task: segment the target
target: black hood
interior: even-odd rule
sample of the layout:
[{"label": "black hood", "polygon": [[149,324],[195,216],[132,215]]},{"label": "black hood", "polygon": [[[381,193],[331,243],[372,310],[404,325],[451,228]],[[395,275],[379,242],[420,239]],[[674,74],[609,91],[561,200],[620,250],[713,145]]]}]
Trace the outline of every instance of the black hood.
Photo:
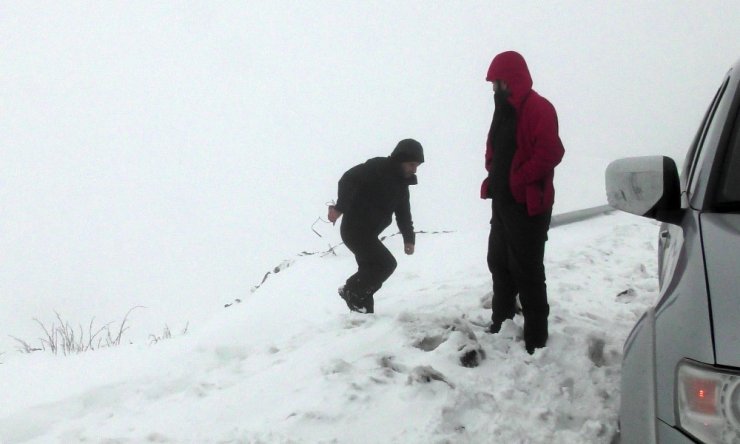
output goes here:
[{"label": "black hood", "polygon": [[422,145],[417,141],[413,139],[404,139],[399,142],[391,154],[390,158],[398,162],[415,162],[424,163],[424,155]]}]

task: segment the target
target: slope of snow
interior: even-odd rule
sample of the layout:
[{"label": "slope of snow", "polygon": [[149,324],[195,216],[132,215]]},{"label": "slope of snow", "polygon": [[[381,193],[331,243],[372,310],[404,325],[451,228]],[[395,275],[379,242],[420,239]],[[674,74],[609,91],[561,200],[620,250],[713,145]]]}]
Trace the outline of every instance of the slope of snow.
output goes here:
[{"label": "slope of snow", "polygon": [[[556,173],[556,213],[604,203],[603,168],[616,157],[666,153],[679,162],[725,70],[737,57],[740,3],[720,0],[699,2],[651,1],[535,3],[507,0],[495,2],[315,2],[65,2],[3,2],[0,8],[0,323],[0,442],[608,442],[614,430],[621,344],[629,328],[655,295],[655,224],[618,214],[552,231],[547,255],[552,316],[551,346],[531,357],[522,351],[520,318],[495,337],[484,334],[491,281],[485,265],[488,207],[478,199],[485,140],[493,108],[490,85],[482,78],[494,53],[515,48],[527,58],[537,90],[556,105],[566,154]],[[400,138],[419,138],[428,155],[411,198],[417,228],[455,233],[420,235],[416,255],[404,258],[398,237],[388,240],[401,265],[378,296],[376,316],[349,315],[335,290],[354,269],[352,258],[340,246],[336,256],[297,256],[295,249],[314,251],[339,242],[336,228],[319,225],[320,239],[308,230],[336,192],[336,181],[346,169],[372,156],[387,155]],[[49,325],[55,310],[72,325],[118,321],[132,306],[147,306],[132,313],[125,346],[65,358],[15,353],[12,335],[30,341],[40,333],[34,317]],[[148,346],[146,338],[168,324],[177,337]],[[486,354],[478,368],[462,367],[459,357],[473,358]],[[254,293],[249,292],[272,267],[278,268]]]},{"label": "slope of snow", "polygon": [[549,345],[530,357],[523,348],[521,316],[507,322],[498,336],[484,333],[490,314],[491,283],[485,262],[487,231],[485,220],[473,231],[417,235],[417,254],[403,257],[400,236],[385,240],[400,262],[396,272],[376,296],[376,315],[350,314],[335,290],[355,268],[352,256],[341,246],[334,255],[295,256],[251,295],[183,335],[152,345],[129,345],[63,358],[42,354],[8,355],[0,368],[0,443],[108,442],[393,443],[527,442],[580,443],[609,442],[615,432],[622,344],[632,325],[657,295],[655,223],[618,213],[550,230],[546,259],[551,312]]}]

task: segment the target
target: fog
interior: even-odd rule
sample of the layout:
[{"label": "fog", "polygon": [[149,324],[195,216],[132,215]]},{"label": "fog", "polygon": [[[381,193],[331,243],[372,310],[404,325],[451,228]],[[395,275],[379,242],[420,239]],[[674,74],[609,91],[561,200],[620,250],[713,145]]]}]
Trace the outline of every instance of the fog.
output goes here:
[{"label": "fog", "polygon": [[[0,2],[0,306],[0,351],[13,349],[9,335],[33,338],[38,329],[31,318],[50,319],[55,309],[72,322],[86,324],[94,316],[104,322],[119,320],[132,306],[147,306],[133,317],[133,329],[144,335],[165,324],[176,326],[200,320],[236,297],[245,297],[268,269],[303,250],[323,248],[339,241],[336,228],[319,222],[312,233],[311,225],[326,212],[325,203],[336,197],[336,182],[344,170],[371,157],[388,155],[398,140],[412,136],[424,144],[427,161],[419,170],[420,184],[411,191],[415,228],[459,230],[488,223],[489,203],[478,199],[485,139],[493,108],[491,88],[483,79],[491,58],[500,51],[517,50],[527,59],[536,90],[556,105],[566,156],[556,171],[556,213],[603,203],[603,166],[616,157],[665,153],[680,162],[706,108],[727,69],[740,56],[740,3],[732,1],[517,2],[268,2]],[[201,311],[187,312],[177,306],[180,300],[201,300]]]}]

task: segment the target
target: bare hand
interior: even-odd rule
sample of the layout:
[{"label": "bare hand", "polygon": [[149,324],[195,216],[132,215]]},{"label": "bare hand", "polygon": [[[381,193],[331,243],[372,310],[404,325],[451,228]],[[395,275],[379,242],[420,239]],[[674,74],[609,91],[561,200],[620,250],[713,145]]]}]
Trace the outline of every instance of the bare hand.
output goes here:
[{"label": "bare hand", "polygon": [[336,210],[336,208],[332,205],[331,204],[328,208],[328,220],[333,224],[337,223],[336,222],[342,214],[340,211]]},{"label": "bare hand", "polygon": [[408,255],[412,255],[414,254],[415,246],[414,244],[410,244],[408,243],[404,245],[404,252]]}]

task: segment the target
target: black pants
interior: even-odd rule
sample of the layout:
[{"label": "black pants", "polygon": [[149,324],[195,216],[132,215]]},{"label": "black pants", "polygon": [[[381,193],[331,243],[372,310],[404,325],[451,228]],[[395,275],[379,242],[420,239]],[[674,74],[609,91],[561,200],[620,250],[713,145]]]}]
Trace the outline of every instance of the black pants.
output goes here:
[{"label": "black pants", "polygon": [[524,331],[525,346],[529,349],[545,346],[548,335],[548,327],[547,320],[549,313],[545,280],[544,253],[551,216],[551,212],[529,217],[525,205],[514,203],[498,205],[495,201],[493,207],[487,260],[493,281],[493,289],[492,322],[500,324],[503,320],[514,318],[516,297],[519,295],[525,322]]},{"label": "black pants", "polygon": [[342,224],[340,232],[343,242],[354,255],[358,266],[358,271],[347,279],[344,289],[346,294],[351,295],[367,308],[368,312],[372,312],[374,303],[373,296],[381,287],[384,282],[390,277],[397,267],[397,261],[387,248],[382,244],[377,235],[369,231],[346,226],[346,224]]}]

